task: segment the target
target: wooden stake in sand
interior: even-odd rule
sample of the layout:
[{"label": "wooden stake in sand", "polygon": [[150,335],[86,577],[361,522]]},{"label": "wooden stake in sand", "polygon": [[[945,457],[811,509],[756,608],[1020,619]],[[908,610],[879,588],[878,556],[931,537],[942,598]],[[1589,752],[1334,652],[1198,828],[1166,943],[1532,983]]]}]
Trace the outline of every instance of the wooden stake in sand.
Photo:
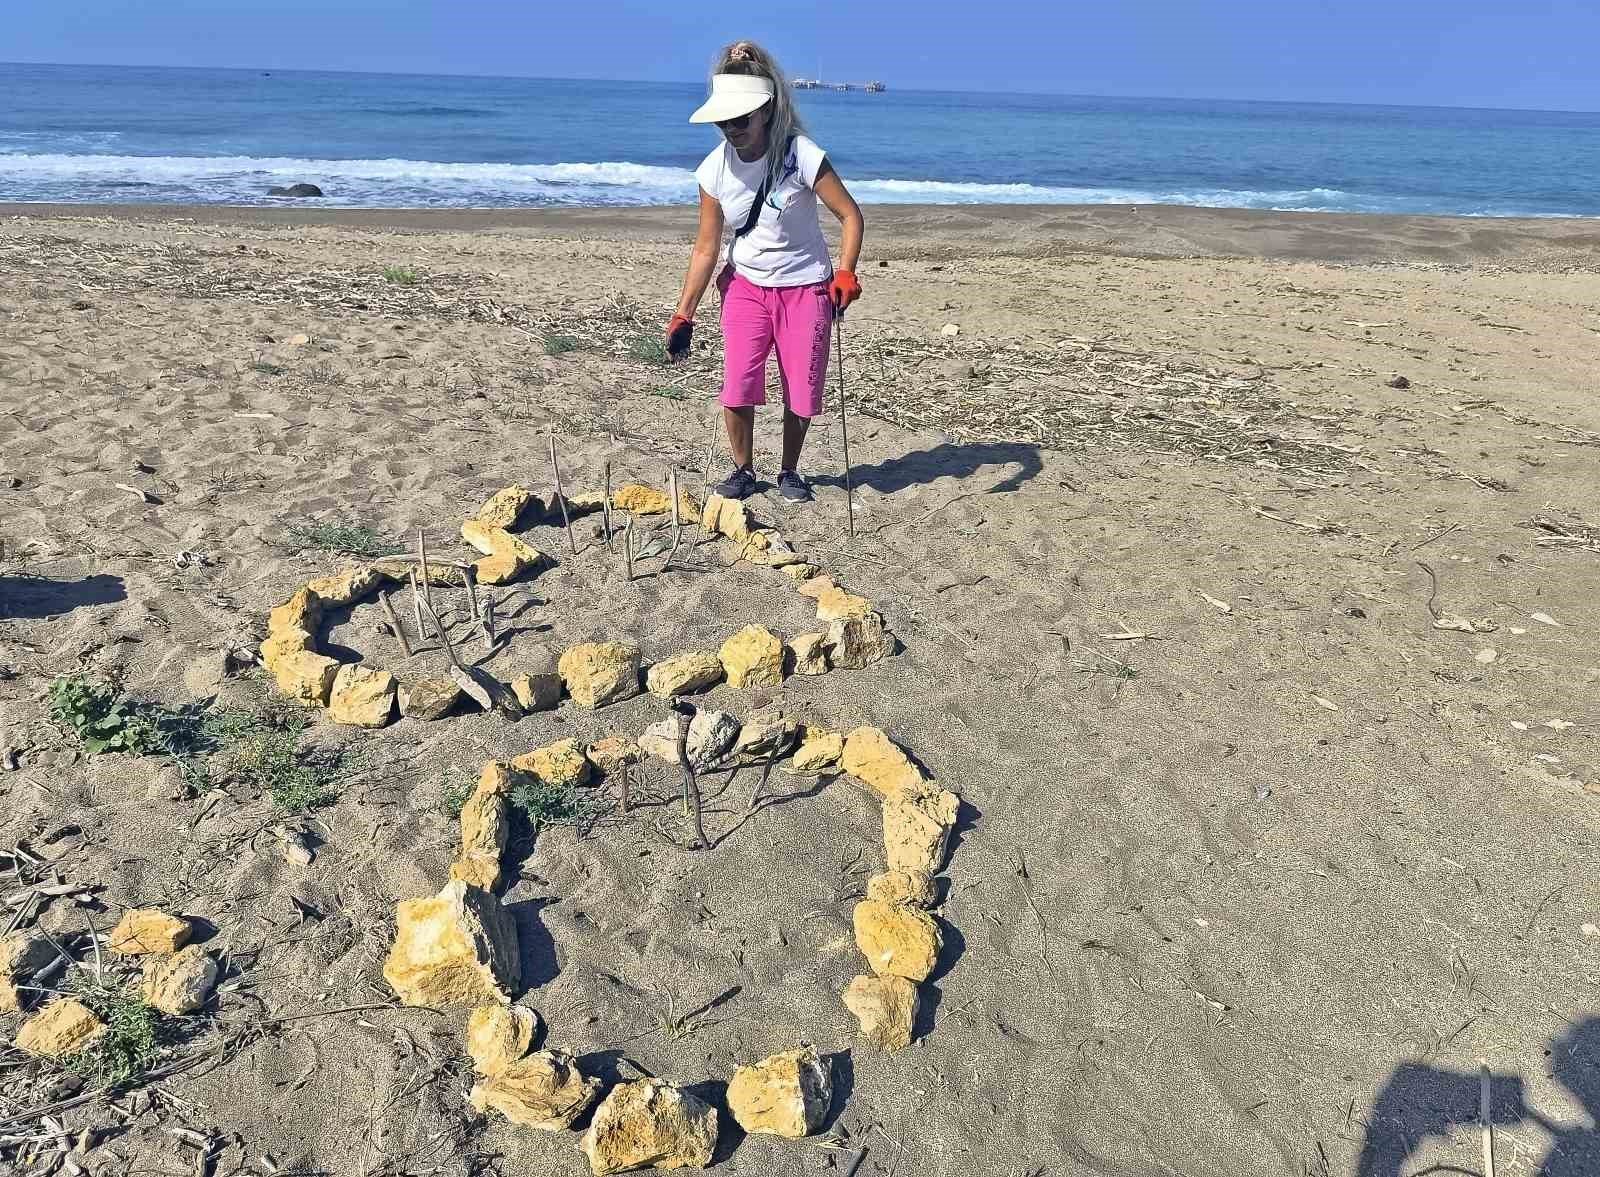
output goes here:
[{"label": "wooden stake in sand", "polygon": [[1494,1177],[1495,1171],[1493,1149],[1493,1131],[1491,1117],[1491,1074],[1485,1059],[1480,1059],[1480,1119],[1482,1142],[1484,1177]]},{"label": "wooden stake in sand", "polygon": [[611,464],[608,460],[604,467],[604,496],[602,504],[603,528],[608,551],[613,551],[613,533],[611,519]]},{"label": "wooden stake in sand", "polygon": [[380,602],[388,616],[392,628],[402,648],[405,657],[409,659],[414,653],[413,649],[387,591],[382,591],[379,595]]},{"label": "wooden stake in sand", "polygon": [[709,496],[711,467],[717,445],[719,435],[718,431],[719,419],[720,414],[714,414],[712,421],[712,430],[704,464],[701,503],[700,535],[703,539],[707,533],[708,526],[706,517],[705,504]]},{"label": "wooden stake in sand", "polygon": [[471,568],[463,568],[459,570],[462,581],[468,593],[471,615],[472,619],[476,621],[482,619],[475,587],[475,579]]},{"label": "wooden stake in sand", "polygon": [[634,517],[630,512],[624,532],[624,554],[628,581],[632,582],[634,578],[634,564],[633,533]]},{"label": "wooden stake in sand", "polygon": [[554,431],[553,426],[549,438],[549,454],[556,491],[556,496],[561,508],[561,512],[568,536],[571,553],[576,554],[578,550],[562,483],[561,475],[557,459]]},{"label": "wooden stake in sand", "polygon": [[673,708],[678,717],[677,752],[682,771],[685,813],[693,818],[696,837],[695,849],[706,849],[707,843],[703,822],[700,792],[687,744],[690,727],[696,709],[690,704],[675,704]]},{"label": "wooden stake in sand", "polygon": [[412,569],[409,574],[414,617],[418,630],[418,637],[419,643],[425,641],[427,637],[427,627],[425,622],[421,595],[418,584],[416,570]]},{"label": "wooden stake in sand", "polygon": [[681,525],[677,474],[675,469],[669,473],[669,483],[672,507],[673,539],[672,545],[663,562],[662,567],[663,572],[670,568],[672,560],[679,546],[681,538]]},{"label": "wooden stake in sand", "polygon": [[434,606],[431,596],[431,578],[428,564],[424,531],[419,527],[418,534],[420,575],[423,597],[428,613],[434,623],[441,640],[445,640],[439,616]]}]

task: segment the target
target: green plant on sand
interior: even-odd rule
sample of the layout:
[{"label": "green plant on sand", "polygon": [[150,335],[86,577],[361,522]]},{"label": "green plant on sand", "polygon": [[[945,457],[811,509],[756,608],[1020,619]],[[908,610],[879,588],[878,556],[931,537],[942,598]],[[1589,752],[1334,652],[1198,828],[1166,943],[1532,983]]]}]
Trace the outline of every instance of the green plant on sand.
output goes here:
[{"label": "green plant on sand", "polygon": [[546,332],[543,336],[542,341],[545,354],[553,356],[563,354],[581,349],[582,344],[575,336],[556,332]]},{"label": "green plant on sand", "polygon": [[139,996],[81,969],[78,976],[69,986],[75,998],[95,1013],[107,1026],[106,1032],[86,1049],[63,1060],[63,1065],[69,1070],[84,1077],[95,1087],[111,1087],[137,1082],[148,1072],[160,1053],[160,1024],[158,1012]]},{"label": "green plant on sand", "polygon": [[390,283],[409,286],[417,283],[418,273],[411,267],[398,265],[389,265],[383,269],[383,278]]},{"label": "green plant on sand", "polygon": [[332,785],[342,765],[341,757],[320,760],[304,756],[299,749],[299,737],[306,724],[305,716],[286,711],[266,719],[262,727],[239,743],[232,756],[231,771],[236,779],[272,799],[279,808],[292,813],[305,812],[331,803],[336,797]]},{"label": "green plant on sand", "polygon": [[668,360],[665,340],[657,336],[648,334],[638,334],[629,343],[629,354],[631,358],[655,365],[665,365]]},{"label": "green plant on sand", "polygon": [[344,519],[327,519],[288,524],[286,531],[306,547],[335,553],[372,558],[402,553],[405,549],[402,545],[368,525],[359,521]]}]

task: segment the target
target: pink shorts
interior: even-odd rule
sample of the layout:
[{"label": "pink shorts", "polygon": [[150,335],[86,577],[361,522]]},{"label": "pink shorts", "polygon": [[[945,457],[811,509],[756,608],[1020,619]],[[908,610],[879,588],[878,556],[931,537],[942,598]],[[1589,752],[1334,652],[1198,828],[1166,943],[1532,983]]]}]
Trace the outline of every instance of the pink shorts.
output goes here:
[{"label": "pink shorts", "polygon": [[797,416],[809,418],[822,413],[832,318],[832,308],[825,283],[785,288],[760,287],[739,274],[722,284],[721,323],[724,339],[724,382],[720,399],[722,406],[736,408],[766,404],[766,362],[775,345],[786,407]]}]

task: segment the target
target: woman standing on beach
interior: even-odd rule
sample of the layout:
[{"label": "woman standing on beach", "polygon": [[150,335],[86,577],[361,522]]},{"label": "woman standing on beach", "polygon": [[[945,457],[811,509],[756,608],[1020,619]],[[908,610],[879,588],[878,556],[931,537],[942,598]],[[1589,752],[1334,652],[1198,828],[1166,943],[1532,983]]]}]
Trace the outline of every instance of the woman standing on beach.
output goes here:
[{"label": "woman standing on beach", "polygon": [[[785,404],[779,493],[790,502],[808,502],[813,494],[797,467],[810,419],[822,411],[832,321],[861,294],[855,271],[863,236],[863,216],[821,148],[804,133],[786,78],[770,54],[750,41],[738,41],[719,53],[707,101],[690,116],[690,122],[715,124],[726,140],[695,171],[700,190],[698,231],[677,309],[668,326],[668,352],[674,361],[688,354],[696,310],[720,260],[726,259],[718,277],[724,345],[724,378],[720,399],[735,469],[713,489],[725,498],[744,499],[758,489],[752,461],[755,407],[766,403],[765,370],[768,355],[776,348]],[[817,213],[819,199],[843,226],[839,266],[833,267]],[[735,227],[725,256],[721,246],[725,226]]]}]

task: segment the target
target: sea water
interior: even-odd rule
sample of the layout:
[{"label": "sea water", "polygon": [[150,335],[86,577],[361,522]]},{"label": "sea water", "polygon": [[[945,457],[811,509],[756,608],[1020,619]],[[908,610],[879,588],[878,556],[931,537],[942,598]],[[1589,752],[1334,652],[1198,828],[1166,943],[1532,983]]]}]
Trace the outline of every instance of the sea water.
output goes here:
[{"label": "sea water", "polygon": [[[275,203],[267,188],[303,181],[318,184],[327,195],[311,204],[372,207],[619,206],[693,202],[693,167],[718,142],[714,129],[685,122],[703,95],[703,85],[239,70],[0,65],[0,201]],[[1580,113],[896,91],[800,91],[795,97],[802,116],[858,199],[867,202],[1002,203],[1162,203],[1239,208],[1494,215],[1600,215],[1600,115]]]}]

